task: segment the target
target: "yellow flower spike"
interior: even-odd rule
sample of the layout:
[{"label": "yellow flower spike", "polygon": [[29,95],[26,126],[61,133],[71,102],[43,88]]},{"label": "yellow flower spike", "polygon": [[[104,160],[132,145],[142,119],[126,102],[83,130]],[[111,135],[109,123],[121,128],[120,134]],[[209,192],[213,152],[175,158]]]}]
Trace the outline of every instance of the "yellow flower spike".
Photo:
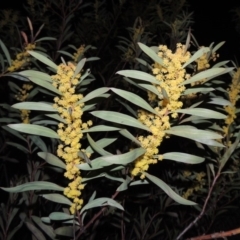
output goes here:
[{"label": "yellow flower spike", "polygon": [[[66,164],[66,171],[63,175],[71,181],[68,186],[64,191],[64,195],[73,200],[73,204],[70,208],[70,212],[73,213],[81,208],[83,200],[79,198],[81,191],[85,186],[81,183],[82,179],[80,175],[80,171],[76,165],[84,161],[80,158],[79,159],[78,153],[81,147],[80,141],[83,136],[80,129],[87,129],[91,124],[92,126],[92,121],[88,121],[87,123],[82,123],[81,117],[83,113],[82,109],[85,103],[77,104],[78,101],[83,98],[83,94],[75,94],[75,87],[78,83],[81,76],[79,73],[74,79],[72,79],[76,66],[71,63],[67,63],[67,65],[63,64],[58,65],[57,74],[53,76],[51,76],[52,80],[52,84],[61,92],[61,97],[55,97],[53,107],[57,109],[61,117],[65,120],[66,124],[59,123],[57,132],[63,144],[60,144],[57,151],[58,156],[64,160]],[[90,157],[90,154],[87,155]]]},{"label": "yellow flower spike", "polygon": [[[166,135],[164,131],[171,128],[169,113],[171,113],[171,118],[175,118],[179,115],[175,111],[179,109],[183,106],[183,103],[179,100],[182,93],[185,89],[185,86],[178,86],[191,77],[186,72],[186,70],[182,68],[183,64],[189,60],[191,56],[189,52],[185,52],[185,46],[179,43],[174,54],[167,46],[160,45],[158,54],[163,60],[164,66],[157,63],[153,64],[152,72],[156,79],[161,83],[155,86],[160,95],[156,95],[151,92],[148,92],[148,100],[158,106],[154,110],[158,112],[158,116],[143,110],[138,110],[138,120],[150,128],[152,135],[144,136],[139,136],[137,139],[146,150],[145,154],[139,158],[134,162],[134,166],[131,173],[134,177],[140,174],[140,178],[144,178],[145,176],[142,172],[148,170],[150,164],[155,164],[158,160],[162,161],[163,156],[159,154],[158,159],[154,159],[154,155],[158,154],[158,148]],[[163,88],[168,98],[163,97]]]}]

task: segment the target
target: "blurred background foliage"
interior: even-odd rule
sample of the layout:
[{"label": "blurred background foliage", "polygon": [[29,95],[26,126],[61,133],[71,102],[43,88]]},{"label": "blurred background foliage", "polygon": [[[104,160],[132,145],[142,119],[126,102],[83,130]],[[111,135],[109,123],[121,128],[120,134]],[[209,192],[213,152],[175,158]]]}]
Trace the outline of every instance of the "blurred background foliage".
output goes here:
[{"label": "blurred background foliage", "polygon": [[[138,42],[151,46],[166,45],[175,52],[177,43],[185,43],[190,29],[194,27],[194,15],[189,9],[189,3],[185,0],[176,1],[162,0],[130,0],[109,1],[49,0],[42,1],[34,0],[25,0],[23,10],[3,9],[0,13],[0,32],[1,40],[9,50],[11,59],[15,59],[10,68],[2,64],[0,91],[1,103],[0,111],[2,128],[0,132],[0,187],[16,186],[23,183],[51,179],[52,182],[62,185],[67,181],[59,176],[60,171],[46,165],[45,161],[40,160],[36,152],[39,147],[42,152],[46,146],[48,152],[56,151],[57,142],[44,138],[35,138],[28,135],[22,135],[5,128],[6,123],[17,123],[23,120],[27,121],[30,113],[32,122],[39,121],[37,113],[17,110],[9,107],[14,103],[27,100],[48,100],[52,97],[37,85],[33,83],[29,85],[13,78],[15,72],[36,68],[44,72],[44,64],[35,61],[27,51],[32,50],[49,55],[55,64],[59,64],[62,56],[67,61],[78,62],[85,57],[92,60],[87,62],[85,68],[91,69],[91,79],[81,89],[86,94],[100,87],[123,88],[144,98],[148,97],[146,93],[125,80],[115,72],[127,69],[149,72],[150,58],[140,50]],[[125,210],[121,212],[112,207],[102,208],[102,215],[91,222],[98,210],[90,209],[84,221],[90,223],[78,239],[143,239],[174,239],[200,214],[206,198],[219,169],[218,160],[225,154],[213,147],[206,147],[175,135],[161,143],[161,152],[183,152],[197,155],[205,158],[205,163],[193,165],[168,161],[163,161],[149,168],[149,172],[166,182],[180,195],[199,204],[194,206],[184,206],[174,201],[156,186],[145,184],[119,193],[118,198]],[[53,229],[60,227],[60,222],[56,221],[48,225],[49,229],[42,225],[40,218],[62,209],[61,205],[38,197],[34,191],[8,194],[1,190],[0,224],[1,238],[5,240],[15,239],[21,234],[21,239],[72,239],[67,235],[51,235]],[[225,174],[220,174],[214,187],[204,215],[196,225],[188,231],[185,238],[214,232],[225,231],[240,227],[240,208],[239,201],[240,191],[239,150],[236,150],[224,168]],[[224,97],[229,100],[229,94],[226,90],[234,77],[240,71],[234,62],[229,65],[237,67],[227,75],[221,76],[214,82],[205,83],[204,87],[213,87],[218,93],[200,94],[194,95],[185,102],[186,106],[202,101],[206,107],[208,98]],[[90,181],[83,193],[83,199],[89,199],[94,191],[98,192],[98,197],[111,196],[118,185],[103,178]],[[115,100],[117,96],[113,94],[107,98],[99,98],[96,105],[96,110],[110,110],[129,114],[132,108],[125,108],[127,100]],[[118,137],[118,141],[105,149],[123,153],[129,150],[130,141],[118,136],[113,132],[108,132],[103,136],[110,138]],[[199,121],[200,128],[221,131],[224,124],[222,120]],[[226,135],[224,145],[229,146],[231,141],[235,139],[238,129],[239,120],[235,117],[234,124]],[[191,71],[196,74],[215,64],[216,56],[210,54],[205,67],[195,66]],[[202,46],[192,37],[190,48],[194,52]],[[235,9],[236,28],[239,29],[239,10]],[[102,138],[102,133],[92,133],[95,142]],[[101,120],[91,116],[94,125],[101,124]],[[237,115],[239,105],[237,96],[235,103]],[[131,133],[137,134],[138,130],[131,128]],[[6,62],[1,54],[1,63]],[[87,140],[83,138],[83,146]],[[86,115],[86,120],[91,117]]]}]

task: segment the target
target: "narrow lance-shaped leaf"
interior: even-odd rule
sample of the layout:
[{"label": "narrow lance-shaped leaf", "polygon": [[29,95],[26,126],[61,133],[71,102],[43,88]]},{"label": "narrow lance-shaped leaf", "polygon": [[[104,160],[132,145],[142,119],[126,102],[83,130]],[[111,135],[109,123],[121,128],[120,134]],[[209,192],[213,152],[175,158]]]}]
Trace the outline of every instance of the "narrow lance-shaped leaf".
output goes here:
[{"label": "narrow lance-shaped leaf", "polygon": [[41,219],[39,217],[35,216],[32,215],[31,217],[33,220],[44,232],[45,233],[52,239],[55,239],[56,235],[54,232],[53,228],[52,227],[52,226],[47,225],[43,223]]},{"label": "narrow lance-shaped leaf", "polygon": [[212,49],[212,53],[216,53],[216,52],[221,46],[225,44],[225,41],[223,41],[219,43]]},{"label": "narrow lance-shaped leaf", "polygon": [[47,81],[51,83],[52,81],[52,80],[49,74],[42,72],[34,70],[25,70],[18,73],[18,74],[28,77],[36,78]]},{"label": "narrow lance-shaped leaf", "polygon": [[221,135],[211,131],[197,129],[191,126],[186,125],[182,126],[175,126],[168,130],[165,130],[166,133],[171,134],[182,137],[189,138],[194,140],[199,139],[221,139],[222,137]]},{"label": "narrow lance-shaped leaf", "polygon": [[68,213],[60,212],[52,212],[49,216],[50,219],[54,221],[69,220],[74,218],[74,216],[72,215],[66,214]]},{"label": "narrow lance-shaped leaf", "polygon": [[37,59],[51,68],[55,69],[56,71],[58,67],[53,61],[52,61],[43,55],[37,52],[32,51],[28,51],[29,54],[33,56],[33,57]]},{"label": "narrow lance-shaped leaf", "polygon": [[226,151],[223,156],[220,160],[220,170],[222,170],[225,165],[230,158],[232,154],[237,147],[240,139],[240,132],[239,132],[235,141]]},{"label": "narrow lance-shaped leaf", "polygon": [[148,55],[152,60],[162,65],[163,66],[164,66],[163,61],[152,49],[145,45],[139,42],[138,44],[142,51]]},{"label": "narrow lance-shaped leaf", "polygon": [[59,191],[63,191],[64,189],[64,188],[54,183],[49,182],[45,181],[36,181],[34,182],[30,182],[26,183],[13,187],[6,188],[2,187],[0,188],[3,189],[4,191],[11,192],[20,192],[36,190],[48,190]]},{"label": "narrow lance-shaped leaf", "polygon": [[9,124],[8,126],[13,129],[17,131],[29,134],[32,134],[46,137],[55,138],[59,138],[58,134],[51,129],[47,128],[48,127],[38,126],[40,125],[26,124],[20,123],[18,124]]},{"label": "narrow lance-shaped leaf", "polygon": [[218,119],[225,119],[227,116],[223,114],[209,109],[201,108],[191,108],[187,109],[180,109],[176,110],[177,113],[181,113],[197,116],[207,116],[207,118]]},{"label": "narrow lance-shaped leaf", "polygon": [[32,136],[29,136],[32,141],[39,149],[43,151],[47,151],[47,147],[45,143],[39,136],[35,135],[30,135]]},{"label": "narrow lance-shaped leaf", "polygon": [[211,98],[211,100],[207,103],[214,104],[224,106],[233,106],[231,102],[228,100],[221,98]]},{"label": "narrow lance-shaped leaf", "polygon": [[4,43],[0,40],[0,45],[8,62],[9,66],[11,66],[11,58],[9,52]]},{"label": "narrow lance-shaped leaf", "polygon": [[107,205],[115,207],[123,211],[124,211],[123,207],[118,203],[114,200],[110,198],[102,197],[103,198],[99,198],[95,199],[92,201],[88,203],[81,209],[80,214],[81,214],[85,211],[89,209],[91,209],[95,207],[109,206]]},{"label": "narrow lance-shaped leaf", "polygon": [[105,87],[101,87],[103,88],[99,88],[93,91],[88,94],[82,99],[79,101],[78,102],[78,103],[82,103],[90,100],[100,96],[101,95],[109,90],[109,88]]},{"label": "narrow lance-shaped leaf", "polygon": [[30,81],[31,80],[34,83],[44,88],[60,95],[61,95],[61,94],[58,89],[57,89],[51,84],[50,83],[39,78],[33,77],[28,77]]},{"label": "narrow lance-shaped leaf", "polygon": [[215,90],[214,88],[208,87],[209,88],[205,87],[201,87],[203,88],[189,88],[184,91],[181,95],[186,95],[194,93],[196,93],[201,92],[199,93],[206,92],[210,92]]},{"label": "narrow lance-shaped leaf", "polygon": [[127,91],[114,88],[110,88],[111,90],[120,96],[124,98],[130,102],[142,108],[146,109],[146,110],[155,114],[158,115],[158,114],[147,102],[137,95],[133,93]]},{"label": "narrow lance-shaped leaf", "polygon": [[44,111],[57,112],[57,109],[53,108],[54,107],[50,104],[45,103],[41,102],[19,102],[21,103],[17,103],[13,105],[12,106],[12,107],[18,109],[33,110]]},{"label": "narrow lance-shaped leaf", "polygon": [[204,54],[210,51],[210,48],[206,47],[204,47],[200,49],[195,53],[193,54],[195,55],[191,56],[191,58],[181,67],[184,68],[191,63],[202,56]]},{"label": "narrow lance-shaped leaf", "polygon": [[51,153],[47,152],[38,152],[38,154],[37,152],[38,156],[45,160],[46,162],[54,166],[61,167],[59,168],[66,169],[66,165],[57,157]]},{"label": "narrow lance-shaped leaf", "polygon": [[119,131],[120,134],[129,139],[138,145],[141,146],[141,144],[128,130],[124,129],[123,129]]},{"label": "narrow lance-shaped leaf", "polygon": [[[103,148],[109,145],[118,139],[116,138],[105,138],[101,139],[95,142],[101,147],[102,148]],[[93,153],[93,151],[91,147],[92,146],[90,146],[86,148],[86,152],[91,153]]]},{"label": "narrow lance-shaped leaf", "polygon": [[144,154],[146,150],[143,148],[137,148],[127,153],[115,155],[100,157],[95,159],[91,161],[91,165],[85,163],[78,165],[78,168],[82,170],[89,171],[90,171],[103,168],[104,167],[114,165],[126,165],[132,162],[140,156]]},{"label": "narrow lance-shaped leaf", "polygon": [[176,193],[164,182],[160,179],[154,176],[149,174],[149,173],[144,172],[144,174],[148,179],[154,183],[159,187],[170,197],[177,202],[184,205],[196,205],[196,203],[185,199],[180,196]]},{"label": "narrow lance-shaped leaf", "polygon": [[54,193],[50,193],[52,194],[47,194],[39,195],[46,199],[50,201],[51,201],[61,204],[65,204],[71,206],[72,204],[72,202],[66,197],[60,194]]},{"label": "narrow lance-shaped leaf", "polygon": [[208,69],[199,73],[198,73],[189,79],[180,84],[180,85],[184,85],[188,84],[204,79],[209,78],[215,76],[213,77],[226,73],[226,69],[224,68],[211,68],[213,69]]},{"label": "narrow lance-shaped leaf", "polygon": [[167,153],[164,153],[163,155],[163,159],[173,160],[179,162],[181,162],[191,164],[195,164],[202,163],[205,159],[202,157],[197,156],[190,154],[188,154],[180,152],[171,152]]},{"label": "narrow lance-shaped leaf", "polygon": [[89,134],[87,134],[87,138],[92,148],[98,153],[103,156],[113,155],[109,152],[105,151],[102,147],[97,144],[98,143],[94,141]]},{"label": "narrow lance-shaped leaf", "polygon": [[115,73],[123,76],[132,78],[141,80],[149,82],[154,84],[158,84],[159,86],[160,82],[158,81],[157,81],[155,77],[147,73],[141,71],[135,70],[122,70]]},{"label": "narrow lance-shaped leaf", "polygon": [[104,120],[120,124],[134,127],[142,129],[148,131],[150,131],[150,129],[146,126],[141,123],[136,119],[125,114],[119,113],[120,112],[108,111],[95,111],[90,113],[92,114],[92,115]]},{"label": "narrow lance-shaped leaf", "polygon": [[127,153],[114,155],[108,156],[103,157],[104,160],[112,164],[116,164],[125,165],[130,163],[137,159],[137,158],[142,155],[147,151],[143,148],[137,148],[133,150],[132,150]]},{"label": "narrow lance-shaped leaf", "polygon": [[94,126],[88,129],[84,130],[82,130],[82,133],[93,132],[98,132],[105,131],[103,132],[110,131],[118,131],[122,129],[120,128],[114,127],[103,125],[97,125],[99,126]]},{"label": "narrow lance-shaped leaf", "polygon": [[75,78],[77,74],[79,74],[83,67],[86,61],[86,58],[85,58],[80,61],[78,63],[75,70],[74,74],[72,78]]}]

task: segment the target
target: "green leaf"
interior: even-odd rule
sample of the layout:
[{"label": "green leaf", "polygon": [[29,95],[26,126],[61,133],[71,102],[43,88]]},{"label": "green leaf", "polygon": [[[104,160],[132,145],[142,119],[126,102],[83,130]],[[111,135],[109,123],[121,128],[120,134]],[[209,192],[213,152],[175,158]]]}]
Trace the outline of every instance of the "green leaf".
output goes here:
[{"label": "green leaf", "polygon": [[138,145],[141,146],[141,144],[128,130],[124,129],[123,129],[119,131],[120,134],[129,139]]},{"label": "green leaf", "polygon": [[88,94],[82,99],[79,101],[78,102],[78,103],[82,103],[90,100],[100,96],[101,95],[109,90],[109,88],[105,87],[101,87],[103,88],[99,88],[93,91]]},{"label": "green leaf", "polygon": [[0,118],[0,123],[18,123],[19,121],[19,120],[11,118],[6,118],[2,117],[4,118]]},{"label": "green leaf", "polygon": [[138,44],[142,51],[146,54],[154,61],[158,63],[163,66],[164,66],[163,61],[152,49],[143,44],[139,42],[138,43]]},{"label": "green leaf", "polygon": [[51,68],[55,69],[56,71],[58,67],[54,62],[53,62],[45,56],[37,52],[32,51],[28,51],[29,54],[33,56],[33,57],[37,59]]},{"label": "green leaf", "polygon": [[86,61],[86,58],[85,58],[80,61],[78,63],[74,72],[74,74],[72,78],[75,78],[77,74],[79,74],[81,71]]},{"label": "green leaf", "polygon": [[7,126],[17,131],[29,134],[32,134],[46,137],[55,138],[59,138],[58,134],[51,129],[50,129],[46,127],[30,124],[18,123],[20,124],[10,124]]},{"label": "green leaf", "polygon": [[92,148],[98,153],[103,156],[113,155],[111,153],[106,151],[100,146],[91,138],[89,134],[87,134],[87,138]]},{"label": "green leaf", "polygon": [[124,191],[128,189],[128,186],[131,181],[131,178],[128,176],[127,176],[123,183],[118,187],[116,191],[121,192],[119,191]]},{"label": "green leaf", "polygon": [[205,53],[206,53],[210,51],[210,48],[208,47],[202,47],[204,48],[200,48],[192,57],[191,55],[191,58],[181,67],[184,68],[191,63],[199,58]]},{"label": "green leaf", "polygon": [[163,155],[163,159],[173,160],[179,162],[181,162],[191,164],[195,164],[202,163],[205,159],[206,158],[196,156],[191,154],[188,154],[180,152],[171,152],[167,153],[164,153]]},{"label": "green leaf", "polygon": [[171,198],[177,202],[184,205],[196,205],[196,203],[185,199],[180,196],[173,191],[167,184],[160,179],[154,176],[149,174],[149,173],[144,172],[144,174],[148,179],[154,183],[159,187]]},{"label": "green leaf", "polygon": [[10,142],[6,142],[6,144],[14,147],[22,151],[23,151],[23,152],[28,154],[29,152],[29,150],[21,145],[17,143]]},{"label": "green leaf", "polygon": [[39,195],[46,199],[50,201],[51,201],[61,204],[66,204],[70,206],[72,205],[72,202],[66,197],[61,194],[53,193],[49,194],[47,194]]},{"label": "green leaf", "polygon": [[46,89],[58,94],[59,95],[61,95],[61,92],[57,89],[51,84],[50,83],[39,78],[33,77],[28,77],[28,79],[32,81],[34,83]]},{"label": "green leaf", "polygon": [[112,155],[110,156],[106,156],[101,159],[103,159],[107,162],[111,163],[112,164],[126,165],[132,162],[145,153],[146,151],[145,149],[140,147],[123,154]]},{"label": "green leaf", "polygon": [[50,219],[54,221],[60,221],[73,219],[75,217],[72,215],[70,215],[66,213],[62,212],[52,212],[49,216]]},{"label": "green leaf", "polygon": [[44,37],[40,38],[34,41],[37,42],[43,41],[47,41],[58,40],[56,38],[52,37]]},{"label": "green leaf", "polygon": [[103,132],[112,131],[118,131],[122,129],[120,128],[114,127],[102,125],[97,125],[99,126],[94,126],[86,130],[82,130],[82,133],[93,132],[100,132],[105,131]]},{"label": "green leaf", "polygon": [[209,109],[201,108],[190,108],[186,109],[180,109],[176,110],[177,113],[181,113],[197,116],[207,116],[207,118],[218,119],[225,119],[227,116],[223,114]]},{"label": "green leaf", "polygon": [[91,161],[91,165],[84,163],[77,166],[79,169],[87,171],[90,171],[103,168],[103,167],[110,166],[116,164],[122,165],[126,165],[132,162],[140,156],[145,153],[146,150],[142,148],[137,148],[127,153],[115,155],[100,157],[95,159]]},{"label": "green leaf", "polygon": [[40,218],[36,216],[32,215],[31,217],[36,224],[42,229],[44,233],[48,235],[50,238],[54,240],[56,236],[55,232],[54,234],[54,229],[52,228],[53,227],[45,224],[44,224]]},{"label": "green leaf", "polygon": [[130,183],[130,186],[141,185],[145,184],[149,184],[149,182],[148,181],[144,179],[145,180],[137,180]]},{"label": "green leaf", "polygon": [[161,81],[155,80],[157,79],[153,76],[147,73],[141,71],[135,70],[122,70],[115,73],[126,77],[130,77],[132,78],[141,80],[149,82],[154,84],[158,84],[159,86],[160,82]]},{"label": "green leaf", "polygon": [[225,146],[223,144],[211,139],[197,139],[196,137],[195,141],[202,143],[209,146],[219,147],[224,148]]},{"label": "green leaf", "polygon": [[224,106],[233,106],[231,102],[225,99],[221,98],[212,98],[210,99],[212,100],[207,103],[214,104]]},{"label": "green leaf", "polygon": [[26,77],[30,77],[39,79],[44,80],[51,83],[52,81],[52,80],[49,74],[39,71],[33,70],[25,70],[18,73],[18,74],[22,75]]},{"label": "green leaf", "polygon": [[74,229],[73,226],[62,226],[64,227],[60,227],[56,229],[55,228],[55,233],[58,235],[69,237],[73,238],[72,237],[74,236],[74,232],[78,229]]},{"label": "green leaf", "polygon": [[38,154],[37,152],[38,156],[45,160],[46,162],[54,166],[56,166],[63,169],[66,169],[66,166],[64,162],[54,155],[48,152],[38,152]]},{"label": "green leaf", "polygon": [[26,142],[28,141],[19,133],[7,126],[2,126],[3,129],[9,132],[15,136]]},{"label": "green leaf", "polygon": [[46,240],[46,239],[41,231],[37,228],[30,222],[26,221],[28,222],[25,222],[25,223],[27,227],[32,233],[37,240]]},{"label": "green leaf", "polygon": [[204,87],[200,88],[189,88],[185,90],[182,94],[182,95],[186,95],[194,93],[198,93],[198,92],[202,93],[203,92],[210,92],[215,90],[214,88],[208,87],[210,88]]},{"label": "green leaf", "polygon": [[87,62],[100,60],[100,58],[98,57],[90,57],[88,58],[87,58],[86,62],[87,60]]},{"label": "green leaf", "polygon": [[34,182],[30,182],[26,183],[13,187],[6,188],[2,187],[0,188],[3,189],[4,191],[11,192],[15,192],[13,193],[20,192],[36,190],[46,190],[63,191],[64,189],[64,188],[54,183],[49,182],[45,181],[36,181]]},{"label": "green leaf", "polygon": [[115,88],[110,88],[113,92],[117,94],[127,100],[133,104],[134,104],[142,108],[146,109],[146,110],[155,114],[158,115],[158,114],[147,102],[137,95],[133,93],[123,90],[122,90]]},{"label": "green leaf", "polygon": [[225,152],[223,156],[220,160],[220,170],[222,170],[225,165],[229,159],[230,159],[232,154],[235,150],[237,147],[240,140],[240,132],[239,132],[235,141]]},{"label": "green leaf", "polygon": [[65,51],[61,50],[60,50],[58,51],[57,52],[67,56],[71,58],[72,59],[75,57],[71,54]]},{"label": "green leaf", "polygon": [[124,211],[124,208],[118,203],[114,200],[109,198],[103,197],[101,198],[94,199],[93,201],[92,201],[88,203],[81,209],[80,214],[81,214],[85,211],[89,209],[91,209],[97,207],[108,206],[112,206],[117,208],[123,211]]},{"label": "green leaf", "polygon": [[18,109],[31,110],[48,111],[53,112],[57,112],[57,109],[53,108],[53,106],[47,103],[41,102],[21,102],[19,103],[15,103],[17,104],[12,105],[12,107]]},{"label": "green leaf", "polygon": [[[102,148],[103,148],[109,145],[118,139],[116,138],[105,138],[101,139],[95,142],[99,145],[97,146],[100,146]],[[91,153],[93,153],[93,150],[90,145],[87,149],[86,147],[86,152]]]},{"label": "green leaf", "polygon": [[119,113],[120,112],[108,111],[95,111],[90,113],[92,114],[92,115],[101,119],[112,122],[124,125],[131,126],[137,128],[144,129],[142,130],[150,131],[150,129],[146,126],[144,125],[136,119],[125,114]]},{"label": "green leaf", "polygon": [[54,119],[60,121],[58,122],[62,122],[66,124],[66,121],[57,114],[44,114],[47,116]]},{"label": "green leaf", "polygon": [[1,39],[0,41],[0,45],[8,62],[9,66],[11,66],[12,62],[11,64],[11,58],[8,50],[5,45],[2,41]]},{"label": "green leaf", "polygon": [[204,79],[214,77],[224,74],[233,69],[229,68],[211,68],[213,69],[208,69],[199,73],[197,73],[197,74],[193,76],[189,79],[180,84],[181,85],[179,86],[188,84]]},{"label": "green leaf", "polygon": [[148,84],[138,83],[138,85],[155,94],[160,97],[162,96],[162,93],[159,92],[156,88],[156,87],[151,84]]},{"label": "green leaf", "polygon": [[221,46],[225,44],[225,41],[223,41],[219,43],[212,49],[212,53],[216,53],[216,52]]},{"label": "green leaf", "polygon": [[197,129],[194,127],[187,125],[184,125],[180,126],[171,127],[171,129],[167,130],[165,130],[166,133],[171,134],[182,137],[187,138],[194,139],[192,140],[201,139],[205,140],[210,139],[219,139],[224,138],[219,134],[207,130],[203,130]]}]

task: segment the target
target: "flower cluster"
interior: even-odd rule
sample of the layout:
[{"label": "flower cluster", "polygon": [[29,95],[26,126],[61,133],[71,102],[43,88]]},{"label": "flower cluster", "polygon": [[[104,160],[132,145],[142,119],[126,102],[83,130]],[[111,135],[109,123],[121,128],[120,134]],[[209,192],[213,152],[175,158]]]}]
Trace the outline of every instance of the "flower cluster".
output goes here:
[{"label": "flower cluster", "polygon": [[79,60],[79,59],[83,54],[85,50],[85,45],[81,45],[77,50],[78,51],[74,53],[73,56],[73,61],[77,63]]},{"label": "flower cluster", "polygon": [[239,98],[240,86],[239,81],[240,83],[240,68],[238,68],[233,77],[232,82],[229,89],[227,89],[229,96],[229,101],[230,101],[232,105],[225,106],[225,111],[226,111],[228,115],[226,119],[225,120],[225,126],[223,126],[223,130],[226,136],[228,134],[228,130],[230,126],[233,122],[236,117],[236,102],[237,102]]},{"label": "flower cluster", "polygon": [[8,67],[7,71],[12,72],[16,71],[24,67],[30,60],[30,54],[26,51],[35,49],[36,45],[35,43],[31,44],[30,42],[24,49],[24,51],[17,54],[16,59],[12,61],[12,63],[10,67]]},{"label": "flower cluster", "polygon": [[[152,71],[156,78],[161,83],[155,86],[159,92],[158,96],[151,92],[148,92],[149,101],[155,104],[155,110],[157,114],[150,113],[143,110],[138,110],[138,117],[139,121],[148,126],[152,134],[147,136],[139,136],[138,139],[141,144],[146,150],[145,154],[137,159],[131,173],[134,176],[141,174],[141,178],[145,177],[142,172],[148,170],[150,164],[157,163],[157,159],[162,161],[162,155],[154,156],[154,155],[158,154],[158,149],[165,135],[165,130],[171,129],[169,113],[173,119],[178,116],[176,110],[181,108],[183,104],[179,99],[185,88],[184,86],[180,84],[190,77],[182,67],[182,66],[190,57],[190,53],[185,51],[185,45],[177,44],[176,52],[174,53],[165,46],[160,45],[158,54],[163,60],[164,65],[163,66],[157,63],[154,63]],[[164,94],[167,95],[164,99]]]},{"label": "flower cluster", "polygon": [[84,105],[83,103],[79,103],[79,100],[83,98],[82,94],[75,94],[75,87],[79,82],[80,74],[78,74],[73,78],[76,67],[73,63],[69,63],[66,65],[61,63],[58,67],[57,74],[52,76],[52,84],[60,91],[61,95],[60,97],[55,97],[54,100],[55,104],[53,106],[58,110],[59,114],[62,118],[64,123],[59,123],[58,128],[58,134],[62,143],[58,147],[57,151],[57,155],[63,159],[66,163],[66,171],[64,176],[70,180],[72,180],[65,189],[64,193],[68,198],[73,199],[73,203],[69,210],[73,214],[75,211],[80,209],[84,201],[80,198],[81,190],[85,187],[82,183],[82,179],[80,175],[80,170],[75,166],[85,161],[77,155],[81,148],[80,139],[83,137],[82,130],[87,128],[92,125],[92,122],[83,123],[81,119],[83,113],[82,109]]},{"label": "flower cluster", "polygon": [[[187,199],[194,193],[192,192],[196,192],[202,189],[204,188],[202,187],[206,184],[206,180],[205,178],[206,174],[204,172],[200,172],[198,173],[194,176],[191,177],[192,181],[195,177],[195,181],[197,181],[191,186],[193,187],[188,188],[184,193],[182,197],[186,199]],[[183,176],[185,177],[189,177],[191,176],[191,172],[189,171],[184,171]]]},{"label": "flower cluster", "polygon": [[[22,102],[25,101],[29,94],[29,92],[33,87],[33,85],[31,84],[23,84],[22,88],[15,96],[15,97],[17,100]],[[26,110],[22,109],[19,111],[21,112],[21,116],[22,122],[27,124],[28,122],[29,124],[29,118],[30,110]]]}]

